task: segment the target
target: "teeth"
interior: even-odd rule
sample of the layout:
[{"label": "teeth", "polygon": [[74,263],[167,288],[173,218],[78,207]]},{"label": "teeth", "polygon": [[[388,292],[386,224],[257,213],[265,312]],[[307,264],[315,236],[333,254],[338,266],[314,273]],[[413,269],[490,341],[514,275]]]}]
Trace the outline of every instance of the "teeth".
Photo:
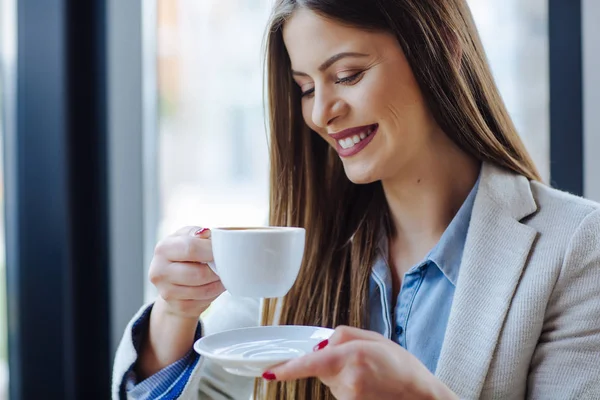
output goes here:
[{"label": "teeth", "polygon": [[354,135],[354,136],[339,140],[338,142],[340,146],[344,149],[348,149],[352,147],[356,144],[363,140],[374,132],[374,127],[370,127],[366,132],[360,133],[360,135]]}]

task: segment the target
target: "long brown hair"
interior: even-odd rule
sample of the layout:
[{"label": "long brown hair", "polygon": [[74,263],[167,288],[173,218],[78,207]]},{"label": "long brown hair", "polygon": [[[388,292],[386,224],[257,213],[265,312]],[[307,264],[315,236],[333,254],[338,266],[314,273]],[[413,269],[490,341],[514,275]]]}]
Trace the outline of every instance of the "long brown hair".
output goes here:
[{"label": "long brown hair", "polygon": [[[297,283],[283,300],[268,300],[264,302],[262,324],[294,324],[335,327],[341,324],[363,328],[367,327],[366,308],[368,281],[380,232],[391,230],[388,210],[381,184],[355,185],[348,180],[338,156],[328,144],[306,126],[301,113],[300,90],[292,79],[290,62],[282,36],[282,26],[297,8],[304,7],[324,17],[362,29],[392,32],[397,37],[431,112],[441,129],[462,149],[481,161],[487,161],[515,172],[533,180],[540,180],[538,172],[519,137],[496,87],[466,0],[276,0],[266,38],[266,68],[270,139],[270,225],[305,227],[307,233],[305,254]],[[327,388],[314,379],[296,382],[265,384],[257,381],[255,389],[255,398],[317,400],[333,398]]]}]

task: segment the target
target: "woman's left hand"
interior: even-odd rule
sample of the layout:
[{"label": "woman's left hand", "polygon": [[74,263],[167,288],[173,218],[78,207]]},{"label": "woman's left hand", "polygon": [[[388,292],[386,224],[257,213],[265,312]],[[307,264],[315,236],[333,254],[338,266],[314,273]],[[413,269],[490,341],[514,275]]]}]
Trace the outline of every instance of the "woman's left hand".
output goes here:
[{"label": "woman's left hand", "polygon": [[371,399],[383,400],[388,399],[459,399],[456,395],[432,374],[427,369],[421,362],[397,344],[377,333],[349,327],[338,327],[328,341],[322,342],[315,352],[279,365],[263,375],[264,379],[286,381],[313,377],[317,378],[328,387],[336,398],[345,400],[358,399],[366,400]]}]

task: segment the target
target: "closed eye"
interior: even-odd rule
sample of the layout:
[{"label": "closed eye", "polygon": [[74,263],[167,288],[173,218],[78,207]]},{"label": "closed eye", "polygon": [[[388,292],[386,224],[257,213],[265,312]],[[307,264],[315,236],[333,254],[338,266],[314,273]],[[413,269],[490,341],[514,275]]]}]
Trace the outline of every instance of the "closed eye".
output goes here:
[{"label": "closed eye", "polygon": [[[340,78],[335,81],[335,84],[340,84],[349,86],[358,83],[360,80],[364,75],[364,70],[353,75],[346,77]],[[301,93],[301,97],[308,97],[313,95],[315,90],[314,86],[313,88],[307,90]]]},{"label": "closed eye", "polygon": [[349,85],[356,83],[363,77],[364,73],[364,70],[353,75],[347,77],[341,78],[340,78],[334,83],[338,84]]},{"label": "closed eye", "polygon": [[314,94],[314,90],[316,89],[312,88],[310,89],[309,89],[301,93],[301,97],[306,97],[311,95]]}]

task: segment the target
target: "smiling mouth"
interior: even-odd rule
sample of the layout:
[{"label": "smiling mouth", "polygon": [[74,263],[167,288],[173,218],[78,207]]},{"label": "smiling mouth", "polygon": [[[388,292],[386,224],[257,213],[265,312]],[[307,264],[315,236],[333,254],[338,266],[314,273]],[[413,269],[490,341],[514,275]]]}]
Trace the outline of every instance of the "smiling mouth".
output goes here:
[{"label": "smiling mouth", "polygon": [[345,138],[337,140],[339,146],[345,149],[350,149],[364,140],[372,134],[376,129],[378,125],[372,125],[367,127],[361,132]]},{"label": "smiling mouth", "polygon": [[356,154],[367,146],[373,138],[378,129],[378,124],[371,125],[355,128],[348,129],[331,135],[336,142],[336,145],[338,153],[341,157],[348,157]]}]

